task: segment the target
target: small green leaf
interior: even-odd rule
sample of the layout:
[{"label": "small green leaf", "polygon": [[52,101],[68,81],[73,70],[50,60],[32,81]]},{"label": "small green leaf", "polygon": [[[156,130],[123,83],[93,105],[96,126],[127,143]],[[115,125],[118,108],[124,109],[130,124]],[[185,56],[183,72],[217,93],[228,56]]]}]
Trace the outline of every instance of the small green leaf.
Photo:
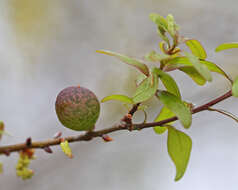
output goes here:
[{"label": "small green leaf", "polygon": [[219,67],[215,64],[209,61],[204,60],[200,60],[200,63],[204,64],[211,72],[215,72],[220,74],[224,76],[226,76],[226,73]]},{"label": "small green leaf", "polygon": [[69,145],[68,141],[62,141],[60,144],[60,146],[62,150],[65,154],[66,155],[70,158],[72,158],[73,157],[71,149]]},{"label": "small green leaf", "polygon": [[168,48],[165,42],[163,41],[162,40],[159,44],[159,47],[162,53],[163,51],[164,55],[166,53]]},{"label": "small green leaf", "polygon": [[195,68],[188,66],[184,67],[179,68],[179,70],[185,73],[190,77],[192,78],[194,82],[195,82],[199,85],[203,85],[207,82],[206,81],[199,73]]},{"label": "small green leaf", "polygon": [[[169,110],[171,109],[169,109],[165,106],[161,109],[160,113],[159,113],[154,121],[155,122],[161,121],[167,119],[171,117],[174,117],[175,115],[174,113]],[[159,126],[158,126],[154,127],[154,129],[155,133],[160,134],[164,133],[167,129],[167,127]],[[167,125],[170,125],[174,122],[169,122],[171,123],[167,123]]]},{"label": "small green leaf", "polygon": [[207,55],[205,50],[199,41],[198,41],[194,39],[188,39],[190,40],[186,40],[185,44],[187,45],[192,53],[192,54],[201,59],[206,59]]},{"label": "small green leaf", "polygon": [[160,62],[162,60],[170,58],[170,56],[166,54],[162,53],[159,53],[161,54],[154,52],[156,51],[153,51],[149,53],[145,56],[146,61],[147,60],[153,62]]},{"label": "small green leaf", "polygon": [[189,59],[186,57],[176,57],[174,58],[169,60],[168,63],[169,64],[173,65],[177,65],[178,63],[178,65],[189,66],[193,66]]},{"label": "small green leaf", "polygon": [[117,53],[105,50],[97,50],[96,52],[104,54],[111,56],[113,56],[117,58],[125,63],[135,67],[136,68],[140,71],[147,76],[149,76],[149,70],[146,64],[143,63],[138,60],[137,60],[133,58],[131,58],[127,56]]},{"label": "small green leaf", "polygon": [[153,13],[151,14],[150,15],[150,19],[156,24],[158,29],[157,31],[160,37],[169,45],[169,39],[166,35],[166,33],[168,30],[168,24],[167,20],[163,17],[157,14]]},{"label": "small green leaf", "polygon": [[180,98],[181,98],[181,95],[178,87],[174,79],[168,74],[157,68],[154,68],[154,71],[158,76],[161,80],[168,92],[169,92]]},{"label": "small green leaf", "polygon": [[177,116],[182,124],[185,128],[189,128],[191,124],[192,120],[192,115],[189,109],[184,104],[181,99],[171,93],[167,91],[159,91],[157,94],[157,96],[162,103],[172,112]]},{"label": "small green leaf", "polygon": [[133,104],[133,102],[131,98],[127,96],[123,95],[111,95],[106,97],[105,97],[100,101],[103,103],[107,101],[114,100],[115,100],[125,103]]},{"label": "small green leaf", "polygon": [[238,97],[238,76],[233,83],[232,88],[232,94],[234,97]]},{"label": "small green leaf", "polygon": [[201,75],[208,81],[212,81],[212,77],[210,72],[208,68],[205,65],[201,64],[198,58],[192,54],[188,53],[186,53],[186,55],[189,60],[193,65],[195,68],[200,74]]},{"label": "small green leaf", "polygon": [[170,46],[170,42],[168,37],[166,35],[166,30],[164,30],[164,28],[160,26],[158,26],[157,32],[161,39],[165,41],[168,45],[169,46]]},{"label": "small green leaf", "polygon": [[168,24],[166,19],[158,14],[154,13],[151,13],[149,17],[150,17],[150,18],[156,25],[162,27],[166,32],[168,29]]},{"label": "small green leaf", "polygon": [[155,73],[151,73],[151,75],[144,80],[140,84],[137,88],[135,94],[132,99],[134,103],[134,104],[145,101],[151,98],[155,93],[158,87],[158,78],[156,74]]},{"label": "small green leaf", "polygon": [[171,126],[172,127],[168,127],[168,133],[167,146],[169,155],[171,158],[176,167],[176,174],[175,181],[176,181],[180,180],[183,176],[186,170],[189,160],[192,147],[192,141],[190,137],[184,133],[176,129]]},{"label": "small green leaf", "polygon": [[226,43],[222,44],[217,47],[216,46],[215,52],[219,52],[223,50],[235,48],[238,48],[238,43],[232,42],[234,43]]},{"label": "small green leaf", "polygon": [[167,17],[168,29],[168,31],[172,37],[174,37],[176,33],[175,22],[174,24],[174,19],[173,15],[169,14]]}]

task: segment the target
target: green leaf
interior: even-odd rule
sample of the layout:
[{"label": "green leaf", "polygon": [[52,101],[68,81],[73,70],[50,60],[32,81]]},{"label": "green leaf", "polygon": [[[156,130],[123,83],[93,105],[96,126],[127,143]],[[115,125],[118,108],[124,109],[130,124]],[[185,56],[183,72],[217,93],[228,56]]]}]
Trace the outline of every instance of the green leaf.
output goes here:
[{"label": "green leaf", "polygon": [[176,33],[175,22],[174,23],[174,18],[170,13],[167,17],[168,29],[168,31],[172,37],[174,37]]},{"label": "green leaf", "polygon": [[232,88],[232,94],[234,97],[238,97],[238,76],[233,83]]},{"label": "green leaf", "polygon": [[210,72],[209,70],[205,65],[201,64],[198,58],[192,54],[188,53],[185,53],[190,62],[192,63],[195,68],[200,74],[202,76],[208,81],[212,81],[212,77]]},{"label": "green leaf", "polygon": [[60,143],[60,146],[62,150],[65,154],[66,155],[70,158],[72,158],[73,157],[71,149],[69,145],[68,141],[64,141]]},{"label": "green leaf", "polygon": [[215,72],[220,74],[224,76],[228,75],[219,67],[215,64],[209,61],[204,60],[200,60],[200,63],[204,64],[211,72]]},{"label": "green leaf", "polygon": [[158,26],[157,32],[161,39],[163,39],[168,45],[169,46],[170,46],[170,42],[168,37],[166,35],[166,30],[164,30],[164,28],[160,26]]},{"label": "green leaf", "polygon": [[184,133],[176,129],[171,126],[172,127],[168,127],[168,133],[167,146],[169,155],[171,158],[176,167],[176,174],[175,181],[176,181],[180,180],[183,176],[185,172],[189,161],[192,145],[192,141],[190,137]]},{"label": "green leaf", "polygon": [[137,88],[135,94],[132,99],[134,103],[134,104],[145,101],[149,99],[153,96],[154,96],[156,91],[158,87],[158,78],[156,74],[155,73],[151,73],[151,75],[144,80],[140,84]]},{"label": "green leaf", "polygon": [[176,57],[174,58],[169,60],[168,63],[168,64],[175,65],[191,66],[193,66],[189,59],[186,57]]},{"label": "green leaf", "polygon": [[163,51],[164,55],[166,53],[168,48],[165,42],[163,41],[162,40],[159,44],[159,47],[162,53]]},{"label": "green leaf", "polygon": [[162,60],[170,58],[170,56],[166,54],[162,53],[161,54],[154,52],[156,51],[152,51],[146,55],[145,58],[147,60],[153,62],[160,62]]},{"label": "green leaf", "polygon": [[169,39],[166,35],[166,33],[168,30],[168,23],[166,19],[158,14],[153,13],[151,14],[150,15],[150,19],[157,25],[158,29],[157,31],[160,37],[169,45]]},{"label": "green leaf", "polygon": [[168,29],[168,24],[166,19],[158,14],[154,13],[151,13],[149,16],[150,18],[156,25],[162,27],[166,32]]},{"label": "green leaf", "polygon": [[[175,116],[176,115],[172,112],[165,106],[161,109],[161,110],[159,114],[157,116],[154,121],[155,122],[161,121]],[[157,126],[153,128],[155,132],[155,133],[160,134],[164,133],[167,129],[167,127],[159,126]],[[167,123],[167,125],[170,125],[175,122],[169,122],[171,123]]]},{"label": "green leaf", "polygon": [[186,40],[185,44],[187,45],[192,53],[192,54],[201,59],[206,59],[207,55],[205,50],[199,41],[198,41],[194,39],[188,39],[190,40]]},{"label": "green leaf", "polygon": [[133,104],[133,100],[129,97],[124,95],[109,95],[111,96],[104,97],[101,101],[102,103],[107,101],[114,100],[115,100],[125,103]]},{"label": "green leaf", "polygon": [[138,60],[137,60],[133,58],[131,58],[127,56],[117,53],[105,50],[97,50],[96,52],[104,54],[111,56],[113,56],[117,58],[125,63],[135,67],[136,68],[140,71],[147,76],[149,76],[149,70],[146,64],[143,63]]},{"label": "green leaf", "polygon": [[[172,68],[174,68],[178,67],[178,68],[182,66],[193,66],[189,59],[186,57],[176,57],[174,58],[170,60],[169,60],[167,65]],[[215,72],[224,76],[229,80],[232,81],[228,75],[219,67],[215,64],[209,61],[203,60],[199,60],[199,62],[207,67],[211,72]],[[187,70],[186,68],[185,70]]]},{"label": "green leaf", "polygon": [[154,71],[158,76],[161,80],[168,92],[169,92],[180,98],[181,98],[181,95],[178,87],[174,79],[168,74],[157,68],[154,68]]},{"label": "green leaf", "polygon": [[222,44],[217,47],[216,46],[215,52],[219,52],[227,49],[238,48],[238,43],[232,42],[234,43],[226,43]]},{"label": "green leaf", "polygon": [[171,93],[167,91],[159,91],[157,94],[157,96],[162,103],[172,112],[176,115],[182,124],[185,128],[189,128],[191,124],[192,120],[192,115],[188,107],[185,106],[181,99]]},{"label": "green leaf", "polygon": [[199,73],[195,68],[188,66],[184,67],[179,68],[179,70],[185,73],[190,77],[192,78],[194,82],[195,82],[199,85],[203,85],[207,82],[206,81]]}]

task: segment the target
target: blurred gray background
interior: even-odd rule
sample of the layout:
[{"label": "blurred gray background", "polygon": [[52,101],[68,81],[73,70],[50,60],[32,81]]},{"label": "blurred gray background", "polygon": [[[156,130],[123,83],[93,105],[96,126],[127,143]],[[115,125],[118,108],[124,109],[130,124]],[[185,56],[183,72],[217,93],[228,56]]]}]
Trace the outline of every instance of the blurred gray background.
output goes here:
[{"label": "blurred gray background", "polygon": [[[13,137],[4,137],[0,144],[9,144],[23,141],[27,137],[31,136],[33,140],[41,140],[50,138],[58,131],[62,131],[64,135],[72,135],[76,133],[61,126],[54,111],[54,104],[57,93],[65,87],[79,84],[94,91],[100,99],[107,95],[114,94],[126,94],[130,96],[135,88],[133,81],[138,73],[128,66],[110,57],[96,53],[96,49],[106,49],[141,58],[150,51],[157,48],[159,39],[156,33],[156,27],[148,18],[149,13],[155,12],[165,16],[171,12],[181,27],[181,33],[187,37],[192,37],[200,40],[207,50],[209,59],[222,67],[233,77],[238,76],[237,61],[238,55],[237,50],[230,50],[215,54],[213,49],[222,42],[238,41],[238,0],[232,0],[124,0],[103,0],[97,1],[75,0],[68,1],[58,0],[0,0],[0,7],[0,105],[0,119],[5,122],[7,130]],[[167,153],[166,142],[166,134],[159,136],[155,134],[152,129],[147,129],[140,132],[116,132],[110,136],[115,140],[110,143],[105,143],[100,139],[96,139],[90,142],[83,142],[71,144],[75,159],[68,159],[57,146],[53,148],[54,154],[50,155],[40,150],[36,152],[37,159],[32,162],[31,168],[35,170],[35,175],[31,180],[23,181],[15,176],[15,167],[17,160],[17,153],[12,154],[9,158],[1,155],[0,159],[4,164],[4,173],[0,175],[0,190],[48,190],[53,189],[112,190],[131,189],[144,190],[169,189],[184,190],[237,189],[238,167],[238,152],[237,145],[238,127],[236,122],[215,113],[204,112],[194,115],[193,126],[185,132],[192,137],[193,147],[189,165],[183,178],[178,182],[174,183],[175,169]],[[204,87],[196,86],[193,81],[181,73],[171,73],[178,81],[184,99],[195,103],[199,105],[227,91],[230,87],[228,82],[218,74],[213,74],[214,81]],[[102,104],[101,115],[96,128],[107,128],[120,119],[126,110],[120,103],[113,102]],[[231,98],[215,106],[232,112],[238,116],[237,99]],[[159,103],[154,99],[147,103],[151,104],[150,121],[154,118],[161,108]],[[139,122],[143,120],[143,115],[138,112],[135,120]],[[175,127],[183,130],[178,122]]]}]

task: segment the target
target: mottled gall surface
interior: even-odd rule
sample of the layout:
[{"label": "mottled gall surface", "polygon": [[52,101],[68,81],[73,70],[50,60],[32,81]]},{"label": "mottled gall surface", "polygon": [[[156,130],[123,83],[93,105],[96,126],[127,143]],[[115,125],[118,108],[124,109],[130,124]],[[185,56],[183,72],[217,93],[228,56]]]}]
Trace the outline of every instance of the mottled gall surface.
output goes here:
[{"label": "mottled gall surface", "polygon": [[57,116],[60,121],[64,126],[73,130],[81,131],[85,131],[92,130],[99,116],[100,110],[100,104],[95,94],[86,88],[77,86],[79,87],[69,87],[62,90],[58,95],[56,99],[55,107]]}]

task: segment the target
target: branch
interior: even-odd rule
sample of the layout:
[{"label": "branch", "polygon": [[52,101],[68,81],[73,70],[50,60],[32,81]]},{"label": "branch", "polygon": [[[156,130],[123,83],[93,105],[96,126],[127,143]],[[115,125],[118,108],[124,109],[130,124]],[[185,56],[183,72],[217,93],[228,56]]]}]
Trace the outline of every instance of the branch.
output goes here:
[{"label": "branch", "polygon": [[[81,141],[89,141],[97,137],[102,137],[102,136],[116,131],[125,130],[140,130],[146,128],[150,128],[156,126],[161,126],[167,123],[178,120],[178,118],[177,117],[173,117],[157,122],[145,123],[137,124],[133,124],[129,122],[128,123],[126,119],[132,119],[128,117],[128,115],[132,116],[137,111],[139,104],[137,104],[133,106],[133,107],[128,113],[122,120],[125,124],[118,124],[109,128],[104,129],[96,131],[90,131],[82,135],[70,136],[63,138],[69,142],[69,143]],[[8,155],[12,152],[16,152],[22,150],[30,148],[41,149],[43,149],[47,147],[58,145],[60,144],[62,139],[60,138],[56,138],[58,139],[51,139],[43,141],[38,141],[29,143],[25,142],[25,143],[10,145],[4,146],[0,146],[0,155],[3,154]],[[196,108],[192,109],[192,114],[193,114],[210,109],[208,108],[218,103],[223,101],[228,98],[232,96],[232,94],[231,90],[226,93],[211,101]]]}]

